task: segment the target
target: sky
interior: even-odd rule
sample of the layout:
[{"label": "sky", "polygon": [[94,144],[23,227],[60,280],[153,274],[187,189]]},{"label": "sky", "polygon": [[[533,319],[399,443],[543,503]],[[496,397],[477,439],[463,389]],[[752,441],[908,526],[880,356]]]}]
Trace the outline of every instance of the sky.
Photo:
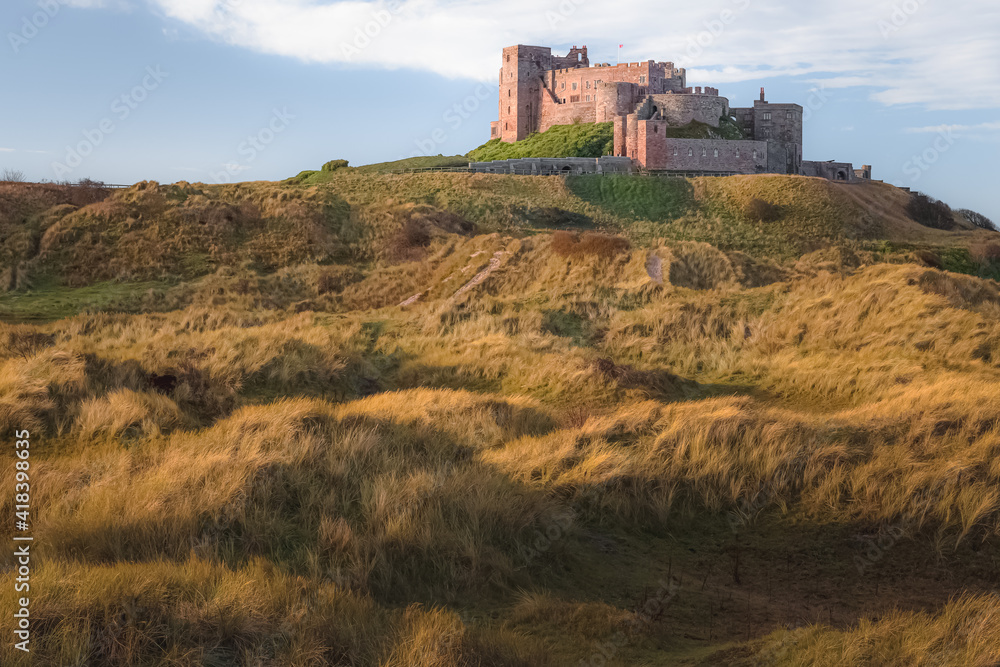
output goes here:
[{"label": "sky", "polygon": [[556,54],[587,44],[592,62],[666,60],[688,69],[688,85],[717,87],[733,106],[749,106],[764,86],[770,102],[796,102],[807,108],[803,158],[873,164],[873,177],[928,193],[958,208],[973,208],[1000,222],[996,156],[1000,148],[1000,7],[996,0],[842,0],[836,4],[767,0],[704,0],[697,2],[557,0],[4,0],[0,13],[0,169],[20,170],[31,180],[97,180],[124,185],[143,180],[221,182],[282,179],[338,158],[356,165],[426,154],[463,154],[487,141],[498,106],[497,76],[503,47],[516,44],[551,46]]}]

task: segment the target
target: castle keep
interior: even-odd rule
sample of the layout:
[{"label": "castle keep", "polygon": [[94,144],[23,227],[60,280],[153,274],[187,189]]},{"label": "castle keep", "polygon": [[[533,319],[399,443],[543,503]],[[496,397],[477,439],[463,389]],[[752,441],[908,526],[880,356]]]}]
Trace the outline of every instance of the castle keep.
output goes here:
[{"label": "castle keep", "polygon": [[[635,166],[646,171],[739,174],[769,173],[810,175],[845,181],[870,177],[870,166],[856,172],[849,163],[803,162],[803,107],[797,104],[768,103],[763,89],[752,107],[732,108],[715,87],[687,87],[686,71],[670,62],[623,63],[619,65],[597,64],[591,67],[586,46],[572,48],[566,57],[553,56],[551,48],[519,45],[503,49],[500,83],[499,120],[491,123],[491,138],[513,143],[557,125],[614,122],[614,157],[630,159]],[[717,130],[725,123],[731,134],[738,127],[743,139],[700,139],[672,138],[670,129],[687,125],[695,120]]]}]

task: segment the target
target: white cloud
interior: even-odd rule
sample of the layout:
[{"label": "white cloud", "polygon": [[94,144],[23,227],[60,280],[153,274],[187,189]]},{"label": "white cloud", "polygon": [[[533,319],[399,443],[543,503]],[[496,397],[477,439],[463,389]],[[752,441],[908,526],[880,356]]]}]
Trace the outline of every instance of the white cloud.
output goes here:
[{"label": "white cloud", "polygon": [[90,9],[104,9],[108,8],[117,9],[129,9],[131,6],[129,0],[61,0],[63,4],[72,7]]},{"label": "white cloud", "polygon": [[992,132],[996,132],[1000,131],[1000,121],[996,122],[986,122],[974,125],[960,124],[945,124],[933,126],[916,127],[906,128],[904,132],[914,134],[930,133],[937,134],[945,134],[959,136],[967,135],[973,133]]},{"label": "white cloud", "polygon": [[915,10],[908,14],[899,3],[865,0],[842,0],[837,3],[793,3],[788,0],[707,0],[701,3],[678,3],[651,19],[650,12],[658,7],[643,0],[617,0],[613,3],[588,0],[257,0],[146,0],[156,11],[219,41],[261,52],[297,58],[303,61],[384,68],[408,68],[492,82],[496,79],[500,48],[514,43],[548,45],[590,44],[592,60],[615,61],[617,44],[625,42],[627,58],[665,60],[688,66],[692,85],[711,85],[803,74],[830,87],[871,86],[873,98],[887,105],[920,104],[932,109],[1000,108],[1000,39],[1000,8],[994,0],[967,0],[962,3],[911,3]]},{"label": "white cloud", "polygon": [[0,152],[16,152],[16,149],[10,148],[4,148],[0,147]]}]

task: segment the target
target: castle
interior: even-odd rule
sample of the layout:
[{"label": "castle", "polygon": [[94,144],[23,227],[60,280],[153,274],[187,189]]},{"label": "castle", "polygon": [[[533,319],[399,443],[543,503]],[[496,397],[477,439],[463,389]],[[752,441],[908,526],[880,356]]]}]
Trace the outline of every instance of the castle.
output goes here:
[{"label": "castle", "polygon": [[[721,174],[777,173],[816,176],[847,182],[871,177],[870,166],[856,171],[850,163],[803,161],[803,107],[797,104],[769,103],[763,91],[752,107],[733,108],[715,87],[687,87],[686,70],[671,63],[651,61],[613,65],[604,63],[591,66],[586,46],[572,48],[566,57],[553,56],[551,48],[519,45],[504,48],[500,76],[499,120],[491,123],[491,138],[514,143],[556,125],[614,122],[614,157],[629,159],[634,167],[651,172],[691,172]],[[670,129],[687,125],[695,120],[719,131],[725,123],[731,137],[743,135],[742,139],[672,138]],[[562,171],[579,171],[579,161]],[[618,172],[622,161],[608,162]]]}]

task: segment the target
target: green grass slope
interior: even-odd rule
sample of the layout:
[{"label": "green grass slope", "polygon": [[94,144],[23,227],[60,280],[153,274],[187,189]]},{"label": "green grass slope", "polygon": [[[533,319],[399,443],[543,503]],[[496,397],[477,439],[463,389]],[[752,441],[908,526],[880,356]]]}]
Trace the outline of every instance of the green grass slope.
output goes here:
[{"label": "green grass slope", "polygon": [[536,133],[521,141],[508,144],[496,138],[467,154],[471,161],[486,161],[533,157],[537,158],[584,157],[599,157],[613,154],[613,123],[585,124],[578,124],[555,126],[542,133]]},{"label": "green grass slope", "polygon": [[[316,185],[329,182],[335,173],[343,174],[348,173],[387,173],[412,170],[429,169],[444,169],[456,167],[466,167],[470,160],[464,156],[439,156],[418,156],[399,160],[352,167],[348,166],[347,161],[334,161],[330,163],[331,169],[327,169],[304,171],[294,177],[286,179],[285,183],[296,185]],[[336,162],[343,162],[343,166],[337,165]]]}]

